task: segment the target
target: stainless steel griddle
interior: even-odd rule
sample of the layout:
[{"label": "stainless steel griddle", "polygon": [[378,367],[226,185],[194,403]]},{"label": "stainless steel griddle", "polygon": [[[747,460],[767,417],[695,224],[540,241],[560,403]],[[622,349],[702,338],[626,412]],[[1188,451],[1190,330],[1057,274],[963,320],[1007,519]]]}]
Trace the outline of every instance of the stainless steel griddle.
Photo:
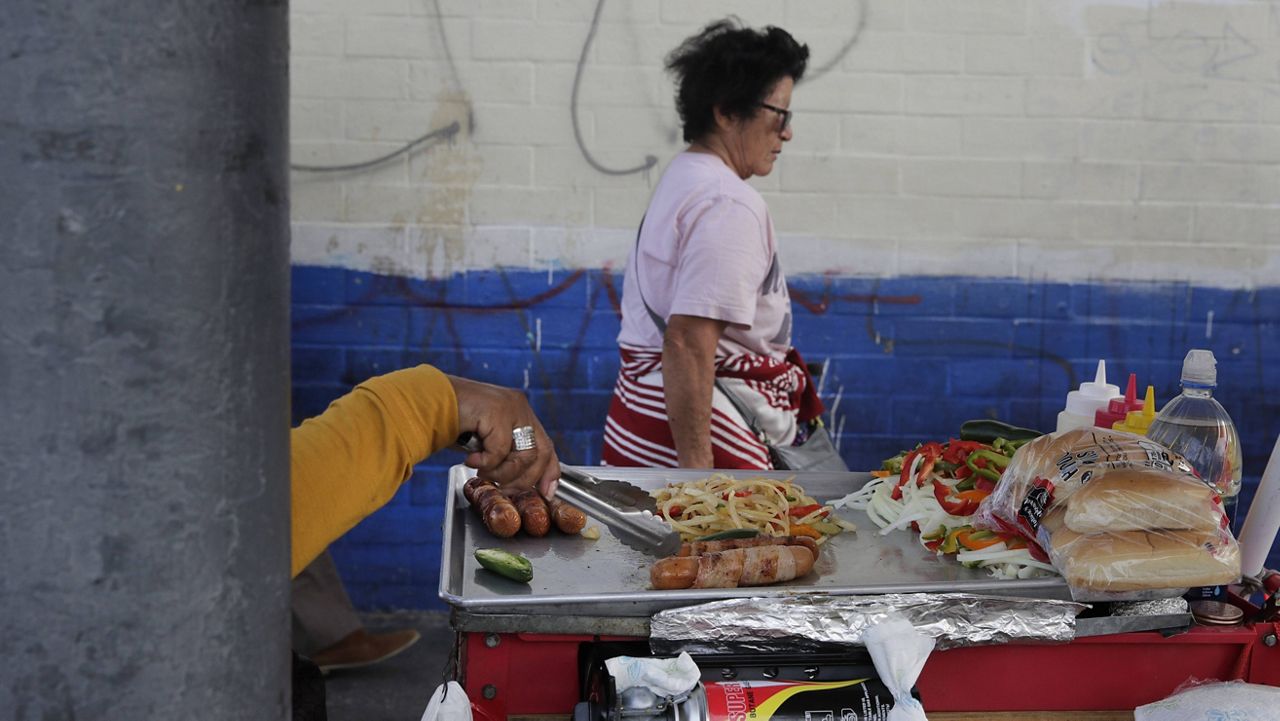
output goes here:
[{"label": "stainless steel griddle", "polygon": [[[616,632],[636,630],[623,619],[646,620],[659,610],[732,597],[765,597],[804,594],[856,595],[921,592],[962,592],[1070,600],[1069,590],[1061,577],[999,581],[982,569],[969,569],[925,550],[911,531],[896,531],[884,535],[864,513],[844,508],[839,514],[859,527],[856,533],[844,532],[824,544],[813,574],[785,585],[747,588],[652,591],[649,587],[649,568],[654,559],[622,544],[595,518],[588,521],[602,532],[598,540],[560,534],[554,529],[543,539],[520,534],[507,540],[490,535],[475,512],[465,507],[460,488],[471,475],[464,465],[450,470],[450,503],[446,507],[439,596],[455,608],[455,620],[488,617],[485,628],[558,629],[567,632],[589,617],[593,628],[616,626]],[[869,473],[839,473],[739,472],[745,477],[792,478],[819,502],[835,500],[871,481]],[[534,576],[530,584],[515,583],[480,568],[473,555],[475,548],[498,547],[527,556],[533,564]],[[598,476],[624,480],[646,489],[707,477],[707,471],[661,469],[599,468]]]}]

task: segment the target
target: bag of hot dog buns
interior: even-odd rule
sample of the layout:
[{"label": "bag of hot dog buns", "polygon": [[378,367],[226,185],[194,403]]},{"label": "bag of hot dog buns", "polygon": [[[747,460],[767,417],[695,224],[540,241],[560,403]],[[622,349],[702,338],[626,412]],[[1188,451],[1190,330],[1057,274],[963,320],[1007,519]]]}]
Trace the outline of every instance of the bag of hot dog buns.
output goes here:
[{"label": "bag of hot dog buns", "polygon": [[1018,449],[992,493],[977,511],[978,524],[997,530],[1017,532],[1034,542],[1066,580],[1075,599],[1096,601],[1175,596],[1192,587],[1232,583],[1240,577],[1240,554],[1217,493],[1199,478],[1185,458],[1140,435],[1091,427],[1042,436]]}]

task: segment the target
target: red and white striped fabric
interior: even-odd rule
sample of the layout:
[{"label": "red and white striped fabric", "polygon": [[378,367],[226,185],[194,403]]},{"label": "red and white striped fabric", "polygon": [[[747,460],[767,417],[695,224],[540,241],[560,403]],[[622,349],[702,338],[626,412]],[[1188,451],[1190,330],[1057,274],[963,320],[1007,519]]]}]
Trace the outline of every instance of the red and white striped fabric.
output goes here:
[{"label": "red and white striped fabric", "polygon": [[[611,466],[678,467],[677,455],[666,412],[660,351],[621,345],[620,350],[622,362],[605,425],[602,461]],[[716,376],[756,417],[756,423],[774,444],[789,443],[795,436],[797,425],[821,414],[822,405],[798,355],[793,350],[784,361],[746,353],[716,359]],[[773,469],[767,447],[749,428],[738,411],[717,388],[712,391],[711,437],[714,467],[728,469]]]}]

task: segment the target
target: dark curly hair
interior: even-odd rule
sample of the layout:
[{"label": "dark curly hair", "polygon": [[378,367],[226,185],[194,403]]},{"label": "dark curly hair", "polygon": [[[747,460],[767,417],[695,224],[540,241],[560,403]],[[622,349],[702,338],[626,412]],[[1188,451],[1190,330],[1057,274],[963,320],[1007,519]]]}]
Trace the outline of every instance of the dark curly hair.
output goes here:
[{"label": "dark curly hair", "polygon": [[786,76],[800,82],[806,67],[809,55],[808,47],[799,43],[785,30],[772,26],[759,30],[745,27],[735,18],[727,18],[710,24],[697,34],[688,38],[666,57],[666,67],[677,79],[676,107],[683,126],[683,139],[690,143],[706,136],[714,126],[714,109],[718,107],[728,117],[745,118],[753,115],[774,85]]}]

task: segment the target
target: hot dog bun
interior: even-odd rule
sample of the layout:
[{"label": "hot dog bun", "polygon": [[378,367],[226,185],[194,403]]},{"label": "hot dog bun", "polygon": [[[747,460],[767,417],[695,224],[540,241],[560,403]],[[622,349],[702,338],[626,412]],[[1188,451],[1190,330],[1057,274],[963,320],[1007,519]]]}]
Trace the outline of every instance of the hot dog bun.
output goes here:
[{"label": "hot dog bun", "polygon": [[1154,589],[1171,589],[1232,583],[1240,577],[1240,561],[1238,547],[1229,537],[1217,532],[1209,534],[1192,531],[1130,531],[1084,535],[1064,527],[1052,535],[1052,547],[1056,565],[1071,587],[1096,592],[1124,592]]},{"label": "hot dog bun", "polygon": [[1069,497],[1064,521],[1067,528],[1082,534],[1158,529],[1193,530],[1208,534],[1217,531],[1223,519],[1215,492],[1207,485],[1193,478],[1180,477],[1164,472],[1142,469],[1115,469],[1087,483]]}]

